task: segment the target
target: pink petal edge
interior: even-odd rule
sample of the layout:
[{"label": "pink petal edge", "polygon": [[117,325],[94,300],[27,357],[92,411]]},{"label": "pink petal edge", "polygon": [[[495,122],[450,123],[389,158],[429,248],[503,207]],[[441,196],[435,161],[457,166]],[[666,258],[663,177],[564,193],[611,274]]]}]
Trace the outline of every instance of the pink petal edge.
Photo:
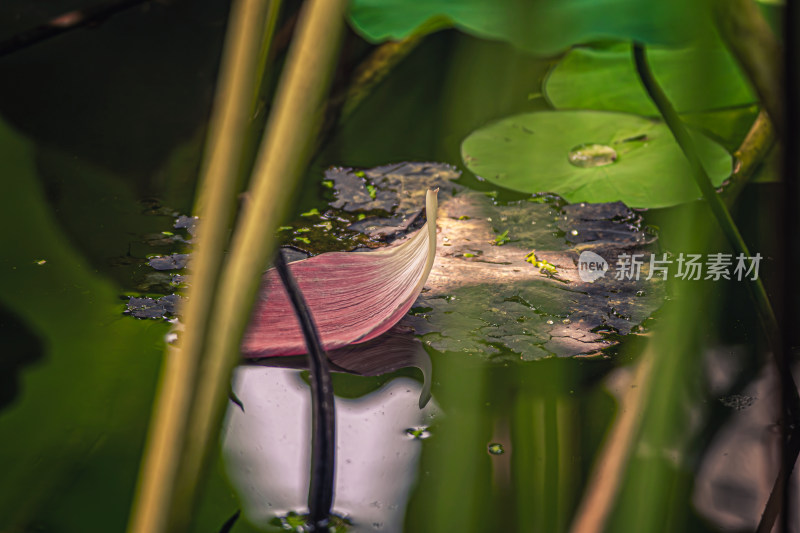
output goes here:
[{"label": "pink petal edge", "polygon": [[[410,309],[423,288],[434,262],[436,247],[437,190],[426,191],[426,225],[400,245],[371,252],[331,252],[296,262],[289,265],[304,296],[319,331],[323,347],[330,350],[374,339],[394,326]],[[292,306],[276,271],[271,269],[264,274],[261,293],[242,343],[241,352],[246,357],[289,356],[307,353],[304,339]]]}]

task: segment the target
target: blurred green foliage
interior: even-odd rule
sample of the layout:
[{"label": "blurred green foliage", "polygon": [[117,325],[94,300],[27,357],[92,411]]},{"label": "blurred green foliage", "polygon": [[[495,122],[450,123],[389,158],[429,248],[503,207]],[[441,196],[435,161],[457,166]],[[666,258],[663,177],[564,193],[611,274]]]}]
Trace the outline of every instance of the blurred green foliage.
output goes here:
[{"label": "blurred green foliage", "polygon": [[[6,185],[13,175],[13,188],[7,185],[0,199],[4,220],[13,222],[0,225],[3,245],[0,249],[0,301],[18,315],[42,340],[46,349],[43,359],[24,371],[20,378],[21,388],[15,403],[0,414],[0,434],[5,435],[0,449],[0,468],[5,472],[0,483],[0,524],[5,530],[36,523],[47,530],[85,532],[123,529],[135,479],[135,475],[167,326],[160,322],[135,321],[124,318],[118,288],[103,277],[74,249],[48,209],[37,176],[32,146],[5,124],[0,124],[0,153]],[[87,501],[93,512],[86,514]]]},{"label": "blurred green foliage", "polygon": [[579,0],[548,0],[536,2],[521,0],[468,0],[464,1],[430,0],[352,0],[350,15],[350,23],[363,37],[372,42],[401,39],[411,35],[451,26],[480,38],[500,40],[511,43],[523,50],[542,55],[554,55],[573,45],[596,40],[633,40],[648,44],[679,45],[691,40],[707,25],[706,3],[681,0],[654,3],[637,0],[597,0],[590,2]]}]

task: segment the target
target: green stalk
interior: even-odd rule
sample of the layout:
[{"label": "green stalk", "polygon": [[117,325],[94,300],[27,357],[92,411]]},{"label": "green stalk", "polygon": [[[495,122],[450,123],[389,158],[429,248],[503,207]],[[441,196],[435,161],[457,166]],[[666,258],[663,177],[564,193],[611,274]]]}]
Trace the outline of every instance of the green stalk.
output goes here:
[{"label": "green stalk", "polygon": [[340,121],[346,121],[377,85],[386,78],[393,68],[412,52],[422,41],[424,35],[415,34],[400,41],[388,42],[384,43],[374,50],[356,69],[352,77],[352,82],[343,95],[339,96],[344,102],[342,108]]},{"label": "green stalk", "polygon": [[177,479],[178,465],[186,447],[186,433],[192,400],[197,386],[198,370],[221,265],[221,259],[227,242],[228,230],[234,207],[237,178],[241,171],[241,142],[249,121],[249,106],[255,80],[254,75],[259,44],[263,37],[263,20],[270,0],[239,0],[233,4],[223,54],[223,59],[212,119],[210,123],[198,198],[195,213],[201,218],[191,267],[193,276],[187,302],[182,311],[186,330],[182,332],[180,350],[168,349],[164,361],[129,527],[130,533],[157,533],[166,530],[171,509],[177,492],[181,490]]},{"label": "green stalk", "polygon": [[556,397],[556,412],[558,455],[558,483],[556,487],[558,494],[558,506],[556,514],[557,522],[557,531],[566,531],[571,517],[570,513],[575,503],[579,477],[576,463],[574,459],[578,455],[579,427],[577,423],[580,414],[574,398],[565,395]]},{"label": "green stalk", "polygon": [[279,13],[282,4],[282,0],[272,0],[269,4],[268,11],[266,15],[265,27],[258,59],[255,79],[257,83],[252,95],[252,102],[250,111],[251,116],[255,116],[263,88],[266,82],[267,67],[269,62],[269,57]]},{"label": "green stalk", "polygon": [[187,433],[187,446],[180,462],[178,485],[183,490],[181,499],[176,502],[178,525],[183,526],[193,503],[212,444],[216,441],[226,405],[232,371],[239,359],[239,345],[256,298],[261,277],[275,246],[275,229],[282,218],[293,192],[294,186],[307,163],[309,148],[313,141],[324,107],[343,27],[346,0],[308,0],[303,7],[267,128],[254,168],[248,200],[233,238],[230,257],[224,266],[209,327],[214,327],[213,335],[208,336],[199,372],[198,383]]},{"label": "green stalk", "polygon": [[628,388],[606,440],[603,445],[588,482],[584,490],[584,496],[575,513],[573,522],[570,527],[570,533],[600,533],[604,531],[623,482],[636,437],[638,436],[644,412],[647,407],[646,392],[651,385],[654,363],[658,356],[655,349],[655,342],[650,342],[648,349],[642,355],[634,368],[631,380],[632,386]]},{"label": "green stalk", "polygon": [[516,506],[516,522],[519,533],[529,533],[543,529],[540,523],[544,514],[537,506],[543,505],[543,494],[546,490],[541,470],[537,461],[537,455],[541,456],[541,447],[537,446],[539,438],[543,439],[544,431],[540,426],[543,418],[541,412],[542,400],[524,392],[519,388],[514,396],[512,434],[513,452],[511,456],[513,490]]},{"label": "green stalk", "polygon": [[735,169],[721,195],[727,206],[731,208],[736,198],[750,179],[761,167],[775,144],[775,132],[767,113],[762,110],[758,115],[740,146],[733,154],[736,161]]},{"label": "green stalk", "polygon": [[[636,43],[633,48],[633,56],[637,71],[644,86],[688,160],[691,168],[693,177],[729,243],[737,253],[742,254],[746,257],[751,257],[749,250],[723,201],[718,195],[696,151],[691,137],[663,91],[656,81],[649,67],[644,47]],[[759,317],[770,347],[773,353],[778,353],[781,349],[779,330],[777,320],[761,279],[757,279],[747,285],[756,304]]]},{"label": "green stalk", "polygon": [[752,0],[713,0],[712,5],[716,26],[721,36],[741,67],[747,74],[763,105],[779,132],[785,131],[785,114],[781,90],[784,85],[781,60],[783,56],[781,46],[761,12],[757,4]]}]

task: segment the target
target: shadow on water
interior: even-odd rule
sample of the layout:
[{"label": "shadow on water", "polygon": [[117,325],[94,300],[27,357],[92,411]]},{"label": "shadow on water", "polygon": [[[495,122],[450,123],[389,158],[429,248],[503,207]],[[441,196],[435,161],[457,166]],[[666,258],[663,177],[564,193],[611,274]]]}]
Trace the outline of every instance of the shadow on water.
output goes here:
[{"label": "shadow on water", "polygon": [[19,393],[20,383],[19,374],[30,365],[41,363],[44,356],[44,347],[41,339],[22,321],[5,306],[0,304],[0,344],[3,348],[5,354],[0,360],[0,411],[11,404]]}]

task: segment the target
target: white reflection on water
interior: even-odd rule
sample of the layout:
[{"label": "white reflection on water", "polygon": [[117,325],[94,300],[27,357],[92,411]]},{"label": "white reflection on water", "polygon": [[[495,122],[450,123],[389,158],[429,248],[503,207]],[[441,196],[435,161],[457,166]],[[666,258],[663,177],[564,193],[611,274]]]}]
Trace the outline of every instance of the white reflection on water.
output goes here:
[{"label": "white reflection on water", "polygon": [[[256,367],[241,367],[236,370],[234,391],[245,407],[245,413],[233,404],[228,411],[223,448],[227,471],[242,500],[244,514],[255,524],[264,524],[271,518],[289,511],[306,512],[310,457],[310,390],[296,370]],[[347,516],[354,524],[354,531],[401,532],[405,509],[416,475],[422,441],[408,438],[406,428],[428,425],[438,411],[432,400],[423,411],[418,406],[421,384],[409,378],[397,378],[385,384],[382,388],[358,399],[336,398],[337,429],[335,512]]]}]

